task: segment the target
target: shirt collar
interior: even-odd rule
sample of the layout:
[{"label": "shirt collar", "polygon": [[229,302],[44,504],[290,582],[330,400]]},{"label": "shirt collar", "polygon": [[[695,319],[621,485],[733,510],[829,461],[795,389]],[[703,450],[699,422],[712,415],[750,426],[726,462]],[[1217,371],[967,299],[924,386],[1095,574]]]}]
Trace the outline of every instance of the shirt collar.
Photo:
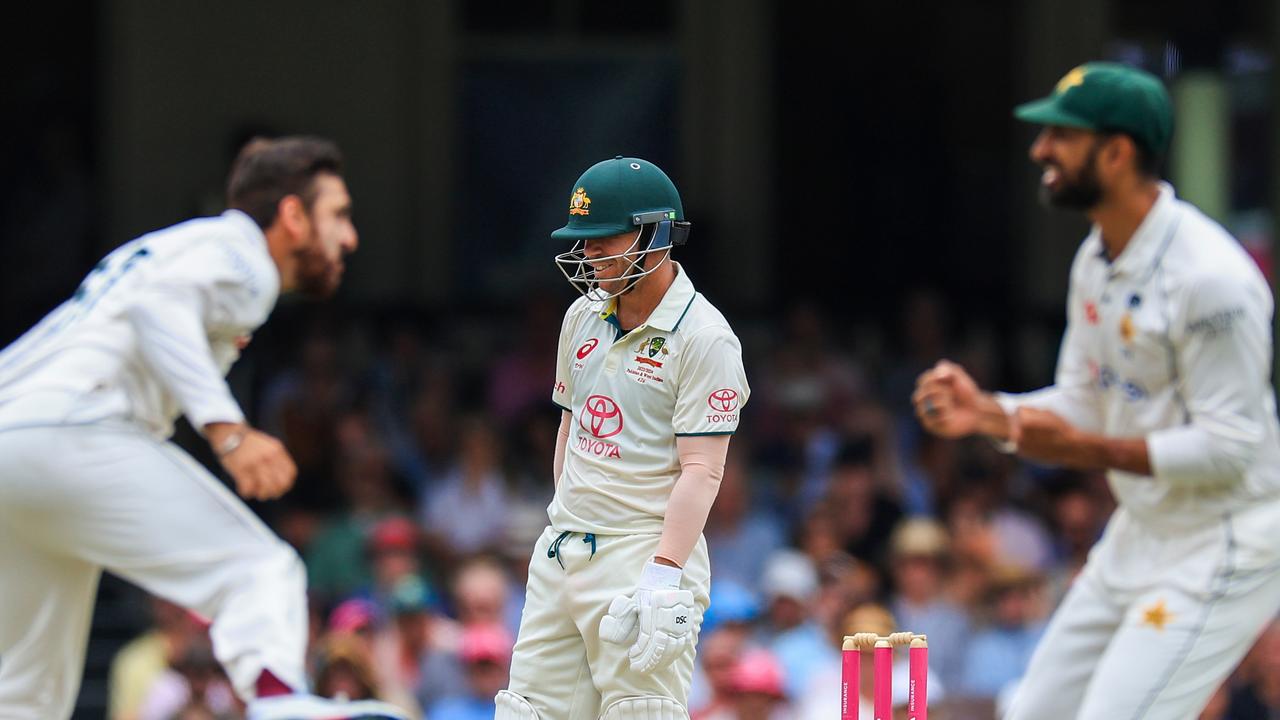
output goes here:
[{"label": "shirt collar", "polygon": [[229,209],[222,212],[222,217],[232,222],[246,237],[258,241],[264,248],[268,245],[263,231],[252,218],[242,211],[235,209]]},{"label": "shirt collar", "polygon": [[[661,301],[642,325],[667,332],[675,332],[696,296],[696,291],[690,279],[679,263],[671,261],[676,271],[675,279],[664,295]],[[600,319],[611,323],[620,330],[616,317],[617,298],[613,298],[605,303],[599,314]]]},{"label": "shirt collar", "polygon": [[[1113,274],[1123,274],[1128,275],[1139,274],[1149,267],[1164,244],[1168,230],[1175,217],[1176,205],[1176,194],[1169,182],[1158,182],[1159,196],[1119,256],[1112,264],[1111,270]],[[1101,242],[1100,229],[1095,227],[1093,232],[1099,235],[1099,240],[1105,259],[1105,243]]]}]

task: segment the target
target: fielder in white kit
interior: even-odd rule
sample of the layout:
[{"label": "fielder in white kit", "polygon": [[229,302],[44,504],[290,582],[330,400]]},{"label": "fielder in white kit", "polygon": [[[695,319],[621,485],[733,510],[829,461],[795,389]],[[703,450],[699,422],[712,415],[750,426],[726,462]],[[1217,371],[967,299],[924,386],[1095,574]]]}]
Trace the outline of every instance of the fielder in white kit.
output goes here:
[{"label": "fielder in white kit", "polygon": [[718,490],[730,439],[749,394],[738,340],[722,315],[694,288],[684,268],[670,259],[671,248],[685,243],[689,229],[676,188],[661,169],[642,159],[619,157],[593,165],[572,187],[567,225],[552,237],[574,242],[573,250],[556,257],[564,273],[584,295],[567,310],[560,336],[553,401],[563,409],[555,454],[556,492],[548,511],[550,524],[536,544],[530,564],[526,602],[512,662],[510,686],[497,695],[497,720],[685,720],[698,630],[708,601],[710,569],[702,528]]},{"label": "fielder in white kit", "polygon": [[1194,719],[1280,608],[1280,435],[1271,380],[1273,299],[1266,281],[1250,257],[1226,231],[1159,181],[1159,159],[1168,146],[1173,120],[1169,98],[1160,80],[1140,70],[1110,63],[1089,63],[1067,73],[1049,97],[1017,107],[1016,117],[1045,126],[1031,148],[1031,158],[1044,168],[1041,193],[1051,204],[1085,212],[1094,224],[1071,266],[1067,324],[1053,387],[1021,395],[987,395],[956,365],[944,362],[921,376],[914,400],[924,427],[945,437],[987,434],[1028,459],[1075,468],[1106,470],[1118,507],[1082,572],[1056,612],[1015,695],[1008,718]]},{"label": "fielder in white kit", "polygon": [[399,712],[380,703],[343,703],[307,696],[304,663],[307,628],[304,570],[298,556],[212,475],[168,440],[179,412],[202,431],[244,498],[272,499],[291,488],[297,468],[279,441],[248,426],[223,377],[251,335],[267,318],[282,290],[329,296],[340,283],[344,256],[358,245],[339,150],[330,141],[301,137],[253,141],[242,150],[229,175],[227,212],[218,217],[196,219],[140,237],[118,248],[96,266],[73,296],[0,354],[0,718],[44,720],[70,717],[80,681],[97,581],[104,568],[155,594],[211,618],[214,650],[253,720],[304,720],[310,718],[402,718]]}]

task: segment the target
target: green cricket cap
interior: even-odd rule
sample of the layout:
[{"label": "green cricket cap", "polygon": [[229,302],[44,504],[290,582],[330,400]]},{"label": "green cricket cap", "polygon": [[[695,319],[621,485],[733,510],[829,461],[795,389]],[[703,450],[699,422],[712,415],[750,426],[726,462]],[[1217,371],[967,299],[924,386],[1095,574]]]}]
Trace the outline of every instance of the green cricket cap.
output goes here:
[{"label": "green cricket cap", "polygon": [[1014,110],[1015,117],[1024,121],[1046,125],[1073,127],[1102,132],[1124,132],[1155,155],[1163,155],[1168,148],[1173,128],[1173,114],[1171,100],[1163,83],[1155,76],[1138,68],[1112,62],[1090,62],[1073,69],[1062,78],[1048,97],[1018,105]]},{"label": "green cricket cap", "polygon": [[581,175],[570,192],[567,224],[552,233],[552,238],[559,240],[574,240],[604,237],[634,230],[640,225],[655,222],[655,218],[684,221],[683,209],[677,189],[668,176],[654,164],[639,158],[618,156],[595,164]]}]

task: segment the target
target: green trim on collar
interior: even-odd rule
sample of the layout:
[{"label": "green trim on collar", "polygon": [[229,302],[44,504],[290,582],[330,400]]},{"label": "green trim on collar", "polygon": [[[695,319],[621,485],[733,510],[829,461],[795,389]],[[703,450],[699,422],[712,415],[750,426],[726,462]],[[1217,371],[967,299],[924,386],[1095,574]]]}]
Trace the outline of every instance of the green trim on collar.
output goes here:
[{"label": "green trim on collar", "polygon": [[714,436],[733,435],[737,431],[721,431],[719,432],[684,433],[675,433],[675,437],[686,437],[709,436]]},{"label": "green trim on collar", "polygon": [[607,306],[597,314],[599,318],[612,326],[615,330],[615,334],[614,341],[615,343],[627,334],[622,327],[616,313],[617,305],[617,298],[609,299]]},{"label": "green trim on collar", "polygon": [[676,332],[678,328],[694,302],[699,295],[696,291],[689,300],[680,316],[669,332]]},{"label": "green trim on collar", "polygon": [[672,284],[667,290],[663,298],[644,323],[649,327],[666,332],[674,332],[676,326],[683,315],[688,310],[690,299],[696,296],[696,291],[684,268],[678,263],[671,261],[678,272]]},{"label": "green trim on collar", "polygon": [[607,323],[611,325],[615,330],[615,335],[614,342],[616,342],[624,337],[627,333],[622,327],[618,319],[616,314],[610,314],[602,318]]}]

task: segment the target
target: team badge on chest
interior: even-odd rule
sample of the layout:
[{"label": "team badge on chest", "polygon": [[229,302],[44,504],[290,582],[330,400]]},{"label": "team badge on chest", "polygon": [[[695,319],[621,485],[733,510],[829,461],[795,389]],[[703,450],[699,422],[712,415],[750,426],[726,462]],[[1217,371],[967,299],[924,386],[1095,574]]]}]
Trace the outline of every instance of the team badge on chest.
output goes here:
[{"label": "team badge on chest", "polygon": [[665,380],[656,372],[663,368],[665,359],[670,353],[667,343],[667,338],[663,336],[657,336],[642,340],[634,349],[636,367],[626,369],[627,374],[633,377],[637,382],[642,384],[652,382],[661,384]]}]

